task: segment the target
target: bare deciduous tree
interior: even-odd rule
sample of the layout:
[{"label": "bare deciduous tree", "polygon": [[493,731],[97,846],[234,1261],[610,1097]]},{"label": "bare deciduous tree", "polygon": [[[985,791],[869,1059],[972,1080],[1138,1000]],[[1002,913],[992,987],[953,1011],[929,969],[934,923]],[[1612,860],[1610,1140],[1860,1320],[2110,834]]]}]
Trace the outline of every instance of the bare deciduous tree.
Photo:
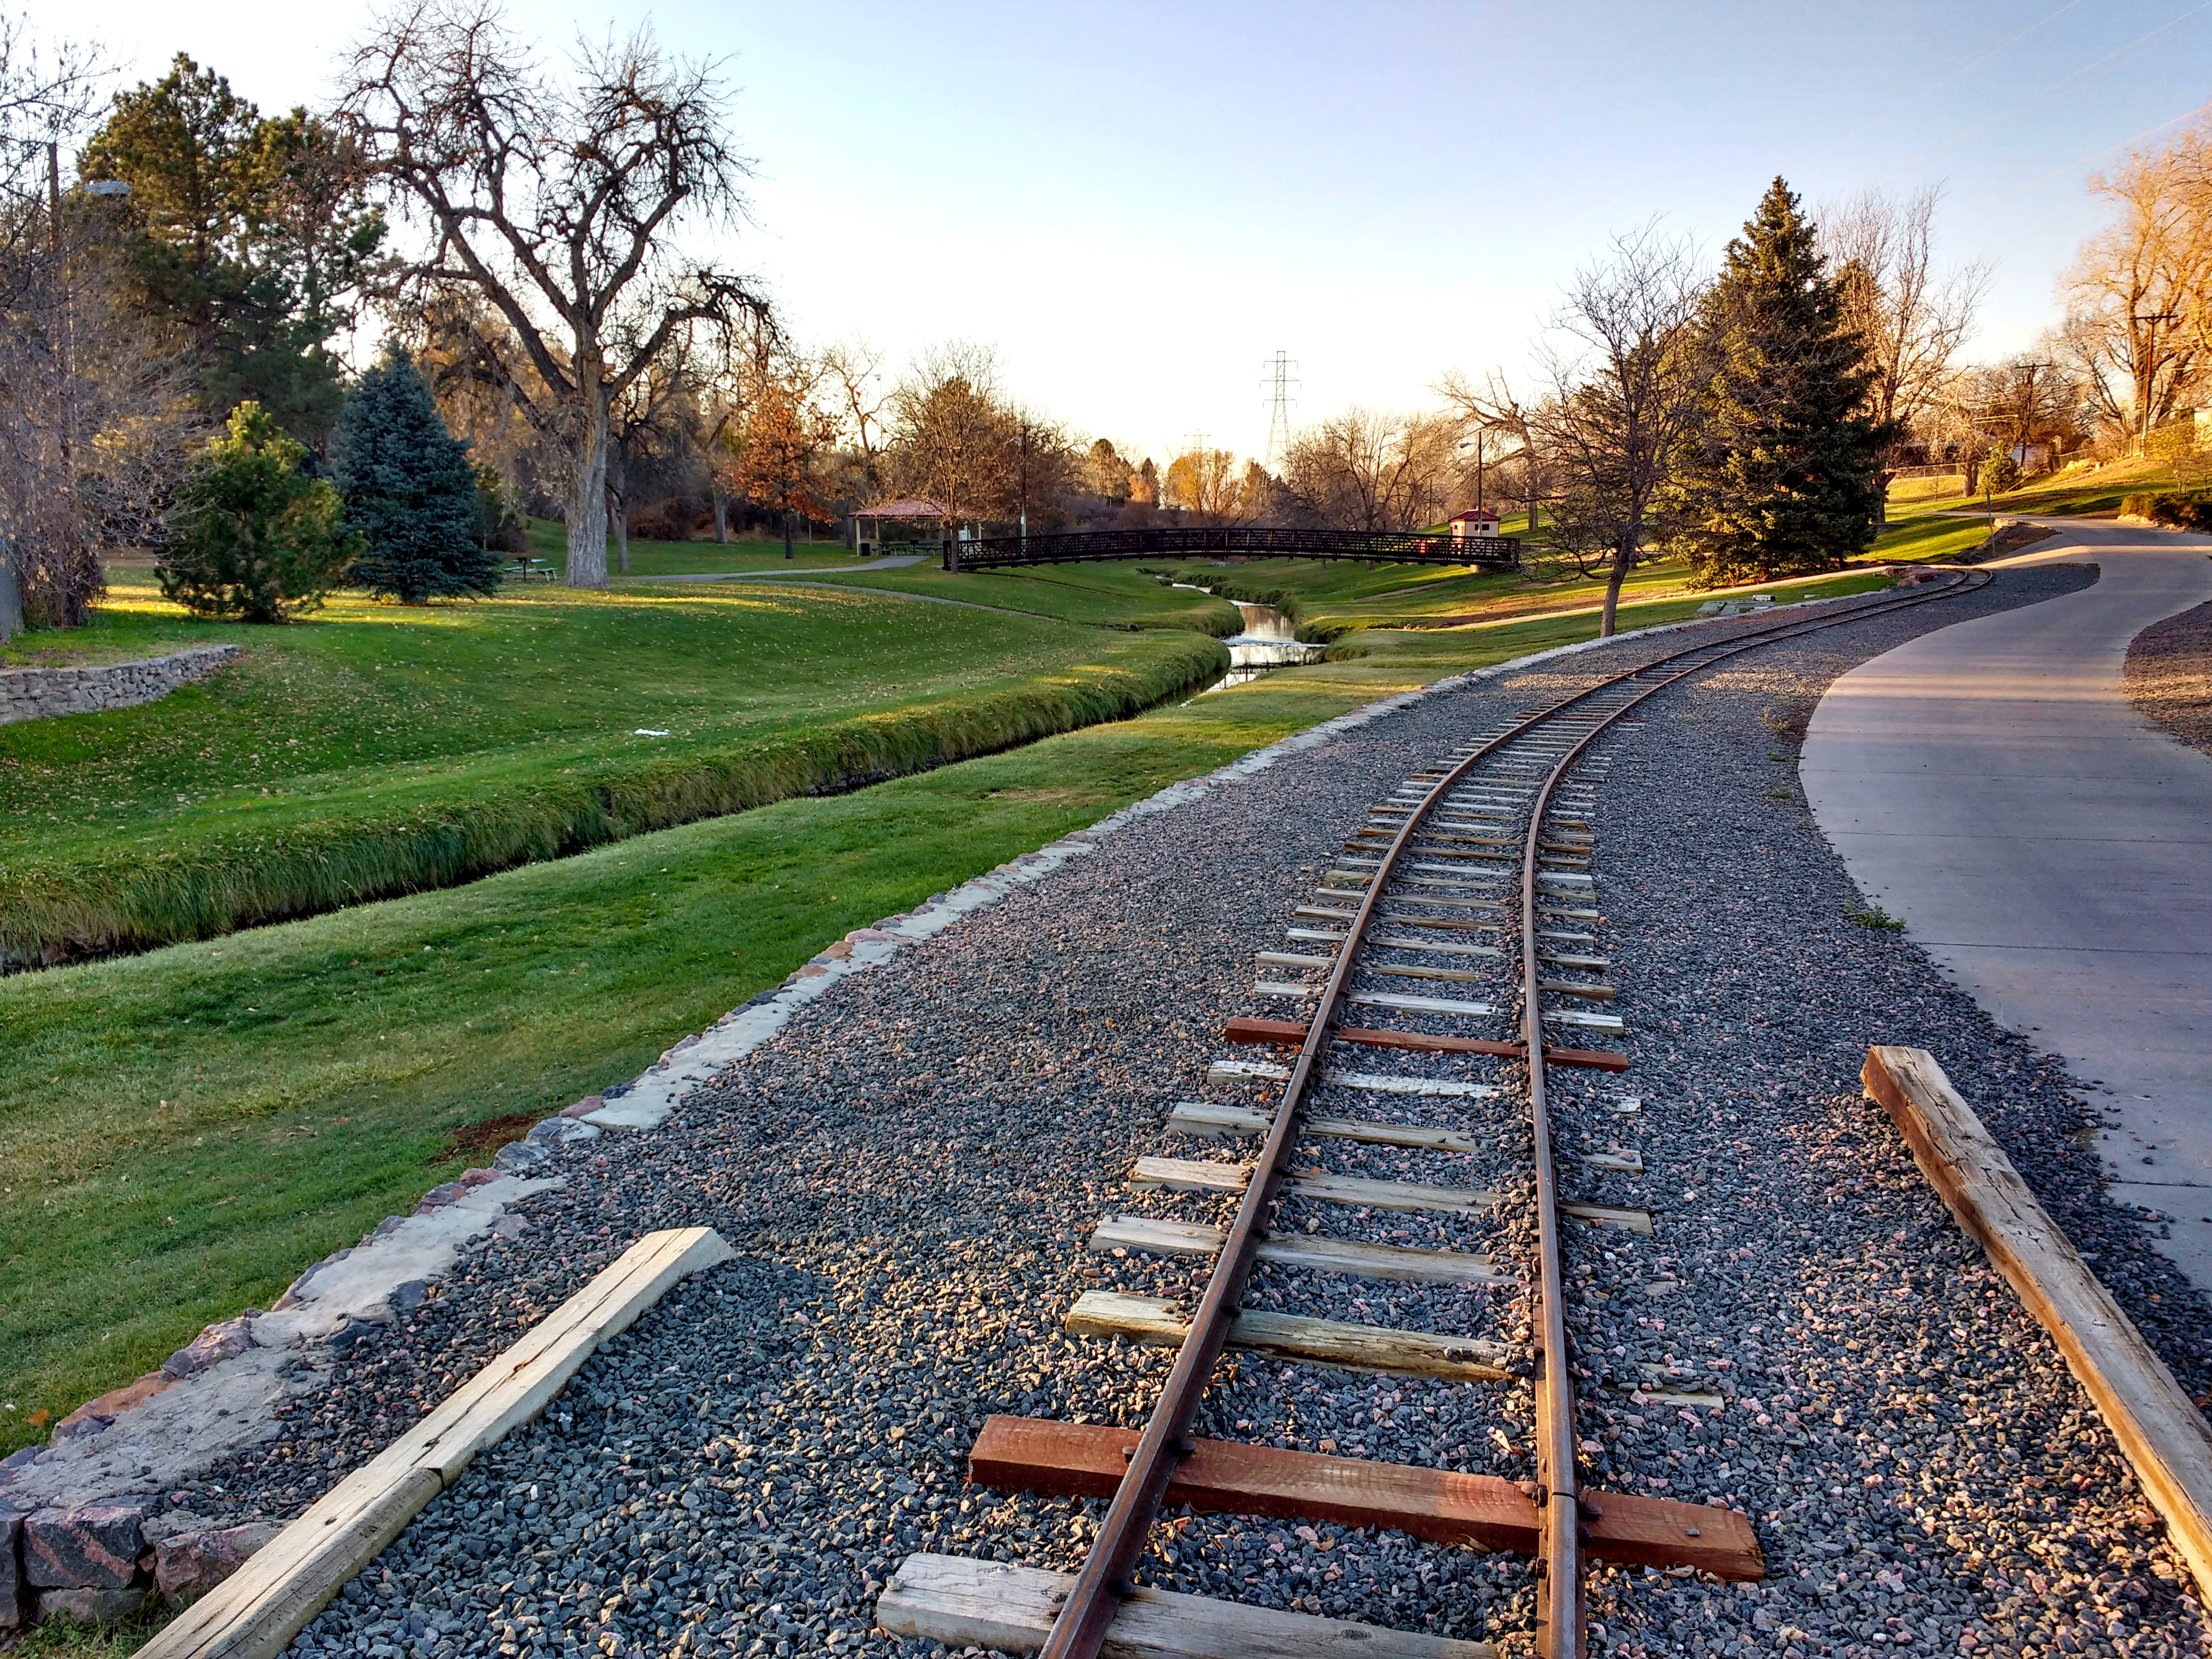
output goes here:
[{"label": "bare deciduous tree", "polygon": [[1028,404],[1017,403],[1004,410],[1003,459],[1006,470],[1005,495],[1016,514],[1021,535],[1027,537],[1033,507],[1054,507],[1076,477],[1081,459],[1065,426]]},{"label": "bare deciduous tree", "polygon": [[1662,240],[1650,228],[1616,238],[1607,258],[1578,271],[1553,325],[1560,341],[1543,355],[1548,395],[1531,417],[1531,430],[1565,483],[1564,511],[1612,550],[1601,626],[1601,637],[1613,635],[1620,591],[1654,525],[1675,447],[1696,419],[1698,375],[1694,348],[1702,283],[1692,252],[1686,245]]},{"label": "bare deciduous tree", "polygon": [[1544,456],[1539,450],[1530,424],[1530,412],[1513,392],[1503,374],[1493,370],[1480,386],[1461,370],[1448,371],[1433,389],[1455,413],[1463,428],[1495,438],[1499,446],[1495,459],[1486,462],[1502,478],[1516,475],[1530,532],[1538,528],[1540,504],[1549,486]]},{"label": "bare deciduous tree", "polygon": [[726,95],[714,65],[666,56],[644,28],[621,41],[580,46],[565,80],[544,73],[484,0],[419,0],[385,16],[370,40],[353,53],[341,112],[368,162],[399,204],[428,225],[429,246],[409,272],[416,285],[474,292],[501,316],[531,375],[514,374],[521,409],[557,442],[567,460],[567,583],[574,587],[605,586],[609,406],[692,325],[733,329],[769,308],[751,279],[678,255],[675,240],[682,228],[726,227],[744,219],[750,163],[734,151],[725,130]]},{"label": "bare deciduous tree", "polygon": [[2086,245],[2069,283],[2069,312],[2061,338],[2074,363],[2083,374],[2105,420],[2138,440],[2170,416],[2182,392],[2212,356],[2212,125],[2199,125],[2158,151],[2133,151],[2116,172],[2091,178],[2090,190],[2111,198],[2119,208],[2116,222]]},{"label": "bare deciduous tree", "polygon": [[967,342],[951,342],[925,349],[892,392],[888,405],[891,417],[889,459],[895,486],[932,497],[944,508],[949,533],[961,522],[990,516],[1004,506],[1006,432],[995,357],[988,349]]},{"label": "bare deciduous tree", "polygon": [[102,588],[99,548],[145,537],[167,486],[179,476],[193,427],[179,368],[131,318],[118,283],[119,234],[112,201],[63,187],[59,148],[88,123],[103,63],[95,52],[65,45],[40,53],[20,20],[0,14],[0,638],[20,624],[76,627]]},{"label": "bare deciduous tree", "polygon": [[1876,422],[1911,434],[1942,397],[1956,359],[1989,286],[1990,272],[1985,263],[1972,261],[1939,276],[1934,265],[1932,226],[1941,188],[1930,186],[1900,202],[1874,190],[1823,210],[1820,219],[1820,246],[1843,296],[1845,320],[1863,340],[1869,380],[1867,411]]},{"label": "bare deciduous tree", "polygon": [[1376,531],[1419,527],[1444,512],[1455,477],[1457,425],[1452,417],[1436,414],[1399,415],[1355,406],[1296,434],[1286,457],[1284,494],[1296,512],[1316,522],[1340,527]]},{"label": "bare deciduous tree", "polygon": [[820,362],[844,434],[850,441],[859,476],[855,481],[860,495],[871,498],[881,487],[885,410],[890,394],[881,376],[883,352],[860,337],[834,343],[821,353]]}]

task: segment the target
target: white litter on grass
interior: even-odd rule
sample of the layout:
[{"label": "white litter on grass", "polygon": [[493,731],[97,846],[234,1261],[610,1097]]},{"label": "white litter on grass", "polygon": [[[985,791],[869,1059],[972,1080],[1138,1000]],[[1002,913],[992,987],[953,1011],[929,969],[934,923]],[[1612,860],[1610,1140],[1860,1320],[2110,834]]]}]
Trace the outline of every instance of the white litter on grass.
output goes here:
[{"label": "white litter on grass", "polygon": [[634,735],[658,738],[671,736],[671,731],[644,728],[638,728],[634,731]]}]

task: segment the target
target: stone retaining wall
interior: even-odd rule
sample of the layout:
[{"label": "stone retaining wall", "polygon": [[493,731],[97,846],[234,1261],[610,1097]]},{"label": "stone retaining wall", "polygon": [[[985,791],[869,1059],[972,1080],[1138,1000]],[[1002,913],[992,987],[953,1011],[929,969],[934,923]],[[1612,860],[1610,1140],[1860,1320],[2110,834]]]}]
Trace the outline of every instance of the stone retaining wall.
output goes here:
[{"label": "stone retaining wall", "polygon": [[187,649],[158,659],[105,665],[0,671],[0,724],[129,707],[155,701],[183,685],[206,676],[239,652],[237,645],[223,644]]}]

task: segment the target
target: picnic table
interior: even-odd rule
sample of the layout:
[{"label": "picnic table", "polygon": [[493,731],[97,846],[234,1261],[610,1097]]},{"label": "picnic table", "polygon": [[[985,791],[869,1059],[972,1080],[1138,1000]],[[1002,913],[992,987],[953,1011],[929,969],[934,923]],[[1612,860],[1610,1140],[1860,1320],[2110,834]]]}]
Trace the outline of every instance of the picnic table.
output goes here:
[{"label": "picnic table", "polygon": [[515,577],[520,580],[542,580],[550,582],[556,580],[556,571],[553,562],[525,555],[514,555]]}]

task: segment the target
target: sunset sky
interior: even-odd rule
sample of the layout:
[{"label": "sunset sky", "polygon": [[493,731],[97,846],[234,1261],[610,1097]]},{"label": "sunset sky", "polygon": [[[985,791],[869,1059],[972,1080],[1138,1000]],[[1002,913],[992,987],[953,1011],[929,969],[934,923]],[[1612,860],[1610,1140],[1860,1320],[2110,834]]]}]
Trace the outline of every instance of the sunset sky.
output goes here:
[{"label": "sunset sky", "polygon": [[[1245,453],[1265,441],[1261,361],[1279,347],[1298,360],[1304,417],[1355,402],[1412,407],[1445,368],[1521,368],[1564,279],[1612,234],[1654,219],[1717,253],[1778,171],[1813,204],[1861,190],[1946,185],[1942,250],[1996,264],[1977,356],[2020,349],[2057,317],[2057,283],[2101,216],[2083,181],[2134,142],[2169,131],[2212,95],[2212,0],[2072,0],[2072,3],[1644,4],[1599,0],[1521,5],[1141,5],[634,3],[593,7],[526,0],[510,15],[556,56],[581,28],[595,35],[649,18],[667,46],[732,60],[736,131],[759,162],[756,228],[736,243],[735,260],[768,277],[803,339],[865,335],[896,358],[931,340],[966,336],[999,347],[1011,386],[1070,422],[1164,459],[1194,432]],[[115,0],[94,8],[29,0],[39,32],[101,39],[136,78],[158,76],[173,51],[188,50],[268,109],[327,94],[340,45],[369,27],[369,5],[196,7]]]}]

